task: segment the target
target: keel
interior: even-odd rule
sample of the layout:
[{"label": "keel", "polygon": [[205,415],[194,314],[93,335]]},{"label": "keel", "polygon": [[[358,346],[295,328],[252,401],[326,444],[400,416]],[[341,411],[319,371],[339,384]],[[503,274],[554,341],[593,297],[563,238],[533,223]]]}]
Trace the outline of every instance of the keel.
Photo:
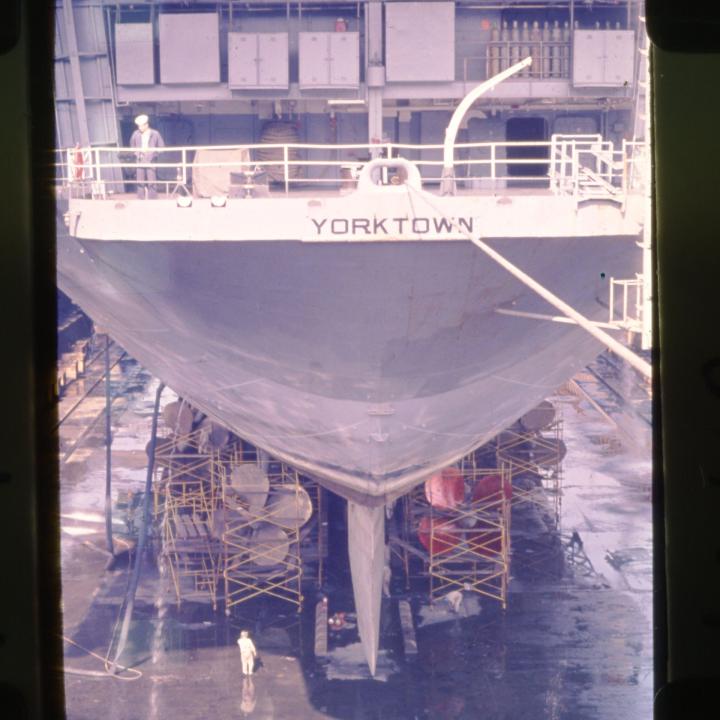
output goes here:
[{"label": "keel", "polygon": [[359,634],[371,674],[375,676],[379,641],[380,616],[383,573],[385,558],[385,506],[371,507],[348,502],[348,547]]}]

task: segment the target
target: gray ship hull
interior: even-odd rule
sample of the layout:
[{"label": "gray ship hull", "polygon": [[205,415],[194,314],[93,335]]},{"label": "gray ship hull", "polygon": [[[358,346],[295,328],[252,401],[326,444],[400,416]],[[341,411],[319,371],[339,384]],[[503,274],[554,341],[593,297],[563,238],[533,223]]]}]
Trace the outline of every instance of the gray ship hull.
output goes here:
[{"label": "gray ship hull", "polygon": [[[374,243],[307,243],[288,241],[132,241],[77,239],[62,234],[58,242],[59,286],[136,358],[180,394],[248,440],[305,470],[347,499],[374,506],[401,495],[433,471],[487,441],[583,367],[602,349],[600,343],[575,325],[502,314],[498,309],[555,315],[556,311],[466,240],[387,241]],[[628,236],[484,239],[498,251],[591,320],[606,321],[609,277],[627,277],[638,269],[635,238]]]}]

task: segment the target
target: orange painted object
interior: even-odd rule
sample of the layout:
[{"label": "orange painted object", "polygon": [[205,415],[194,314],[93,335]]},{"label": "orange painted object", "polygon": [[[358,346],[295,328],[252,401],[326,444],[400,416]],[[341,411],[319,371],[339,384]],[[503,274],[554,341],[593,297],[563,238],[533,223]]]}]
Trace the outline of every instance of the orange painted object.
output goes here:
[{"label": "orange painted object", "polygon": [[464,501],[465,489],[464,478],[460,470],[454,467],[446,467],[439,473],[433,474],[425,483],[425,495],[427,500],[433,507],[441,509],[454,509]]},{"label": "orange painted object", "polygon": [[[499,493],[502,488],[502,478],[500,474],[483,475],[478,478],[472,490],[472,501],[475,502],[487,499]],[[505,496],[508,500],[512,494],[512,488],[510,483],[507,483],[504,489]]]},{"label": "orange painted object", "polygon": [[78,144],[76,144],[73,155],[73,176],[75,180],[83,179],[84,175],[84,155],[82,150]]},{"label": "orange painted object", "polygon": [[418,527],[418,537],[422,545],[433,555],[441,554],[449,551],[456,547],[462,540],[461,530],[451,521],[444,519],[432,518],[428,516],[423,516],[420,521]]}]

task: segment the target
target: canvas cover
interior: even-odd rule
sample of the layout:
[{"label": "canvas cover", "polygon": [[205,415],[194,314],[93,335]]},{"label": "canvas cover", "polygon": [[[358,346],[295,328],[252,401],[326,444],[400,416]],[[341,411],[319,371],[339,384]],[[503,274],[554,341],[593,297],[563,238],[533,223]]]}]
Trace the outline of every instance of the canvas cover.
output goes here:
[{"label": "canvas cover", "polygon": [[247,148],[207,148],[196,151],[192,169],[192,192],[195,197],[210,197],[214,195],[228,195],[230,188],[230,173],[241,172],[250,172],[252,168],[250,153]]}]

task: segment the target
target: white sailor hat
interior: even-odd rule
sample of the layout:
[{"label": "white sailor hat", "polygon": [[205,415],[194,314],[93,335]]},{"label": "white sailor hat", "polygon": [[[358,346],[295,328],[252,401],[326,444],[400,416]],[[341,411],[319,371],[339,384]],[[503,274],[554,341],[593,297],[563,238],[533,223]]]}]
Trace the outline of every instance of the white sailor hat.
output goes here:
[{"label": "white sailor hat", "polygon": [[136,125],[140,126],[149,123],[149,119],[147,115],[143,114],[141,114],[136,117],[134,121]]}]

